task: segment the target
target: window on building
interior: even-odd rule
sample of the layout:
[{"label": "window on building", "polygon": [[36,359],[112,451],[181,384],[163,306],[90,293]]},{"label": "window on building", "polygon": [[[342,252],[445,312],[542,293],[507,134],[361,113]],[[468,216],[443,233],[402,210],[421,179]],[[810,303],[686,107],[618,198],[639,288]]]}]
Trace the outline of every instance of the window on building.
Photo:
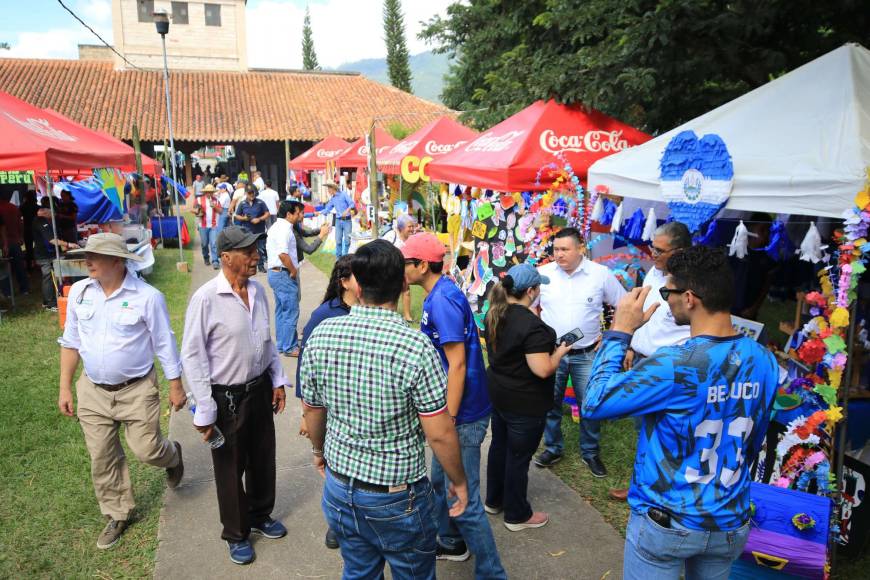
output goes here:
[{"label": "window on building", "polygon": [[176,2],[171,2],[172,10],[172,24],[189,24],[188,7],[188,2]]},{"label": "window on building", "polygon": [[137,4],[138,6],[138,21],[147,23],[148,22],[153,22],[154,0],[138,0]]},{"label": "window on building", "polygon": [[221,26],[221,5],[217,4],[209,4],[204,4],[205,10],[205,24],[208,26]]}]

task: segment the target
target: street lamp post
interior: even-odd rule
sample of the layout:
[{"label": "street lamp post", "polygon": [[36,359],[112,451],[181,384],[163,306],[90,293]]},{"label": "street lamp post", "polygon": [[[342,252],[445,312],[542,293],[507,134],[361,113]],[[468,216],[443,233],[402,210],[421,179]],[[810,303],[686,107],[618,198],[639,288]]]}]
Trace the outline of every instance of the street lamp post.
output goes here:
[{"label": "street lamp post", "polygon": [[[174,184],[173,188],[179,248],[179,262],[177,266],[179,269],[186,268],[186,263],[183,256],[182,233],[182,229],[178,196],[175,155],[173,128],[171,110],[171,98],[170,93],[168,63],[166,45],[166,36],[169,30],[169,16],[165,10],[160,10],[153,13],[153,17],[157,32],[161,35],[164,65],[163,73],[164,79],[166,107],[168,126],[172,177]],[[180,265],[185,262],[185,266]]]}]

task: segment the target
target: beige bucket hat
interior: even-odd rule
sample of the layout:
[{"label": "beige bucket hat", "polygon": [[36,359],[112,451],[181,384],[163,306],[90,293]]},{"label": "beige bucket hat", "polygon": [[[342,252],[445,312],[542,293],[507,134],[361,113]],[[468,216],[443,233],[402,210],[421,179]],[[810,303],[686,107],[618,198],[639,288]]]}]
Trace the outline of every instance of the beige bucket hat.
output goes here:
[{"label": "beige bucket hat", "polygon": [[67,252],[67,254],[77,254],[92,253],[123,258],[139,262],[143,261],[144,258],[128,250],[123,238],[119,234],[105,232],[89,235],[85,248]]}]

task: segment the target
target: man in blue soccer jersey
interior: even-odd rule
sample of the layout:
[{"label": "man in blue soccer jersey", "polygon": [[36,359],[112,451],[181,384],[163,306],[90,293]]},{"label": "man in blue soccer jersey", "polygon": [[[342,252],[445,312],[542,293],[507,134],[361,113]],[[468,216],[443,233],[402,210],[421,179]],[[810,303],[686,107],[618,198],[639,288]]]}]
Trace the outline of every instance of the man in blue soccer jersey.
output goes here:
[{"label": "man in blue soccer jersey", "polygon": [[623,374],[622,363],[633,333],[650,318],[658,303],[644,313],[643,306],[650,287],[636,288],[619,302],[611,330],[606,333],[594,362],[583,408],[583,418],[602,419],[643,415],[642,425],[628,500],[632,510],[626,534],[624,573],[625,579],[679,579],[685,567],[685,579],[727,579],[732,562],[740,555],[748,537],[750,467],[755,460],[765,435],[780,373],[775,357],[758,343],[734,331],[730,318],[734,282],[725,256],[721,251],[702,246],[684,249],[667,260],[668,280],[660,291],[678,324],[690,325],[691,338],[682,345],[661,348]]},{"label": "man in blue soccer jersey", "polygon": [[452,280],[442,275],[445,247],[434,233],[417,233],[407,239],[401,250],[405,259],[405,273],[408,283],[422,286],[428,294],[423,304],[421,328],[438,351],[447,375],[447,409],[454,422],[460,440],[462,460],[468,483],[468,502],[465,512],[457,518],[449,518],[444,471],[437,458],[433,458],[431,479],[435,496],[435,513],[439,528],[436,558],[442,560],[463,561],[475,554],[475,577],[491,579],[506,578],[480,495],[480,449],[487,430],[492,409],[488,393],[486,372],[477,328],[468,300]]}]

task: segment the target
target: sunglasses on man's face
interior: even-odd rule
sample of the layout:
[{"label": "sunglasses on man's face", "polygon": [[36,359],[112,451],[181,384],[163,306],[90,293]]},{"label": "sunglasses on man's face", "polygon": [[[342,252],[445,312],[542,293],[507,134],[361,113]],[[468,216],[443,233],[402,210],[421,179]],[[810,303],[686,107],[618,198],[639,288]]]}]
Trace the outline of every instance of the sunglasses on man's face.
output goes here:
[{"label": "sunglasses on man's face", "polygon": [[669,253],[673,251],[672,249],[662,249],[657,247],[653,245],[650,246],[651,254],[651,255],[655,257]]},{"label": "sunglasses on man's face", "polygon": [[672,288],[662,287],[659,290],[660,296],[666,301],[668,301],[669,297],[675,294],[679,295],[688,292],[690,292],[695,295],[699,299],[703,299],[693,291],[689,289]]}]

